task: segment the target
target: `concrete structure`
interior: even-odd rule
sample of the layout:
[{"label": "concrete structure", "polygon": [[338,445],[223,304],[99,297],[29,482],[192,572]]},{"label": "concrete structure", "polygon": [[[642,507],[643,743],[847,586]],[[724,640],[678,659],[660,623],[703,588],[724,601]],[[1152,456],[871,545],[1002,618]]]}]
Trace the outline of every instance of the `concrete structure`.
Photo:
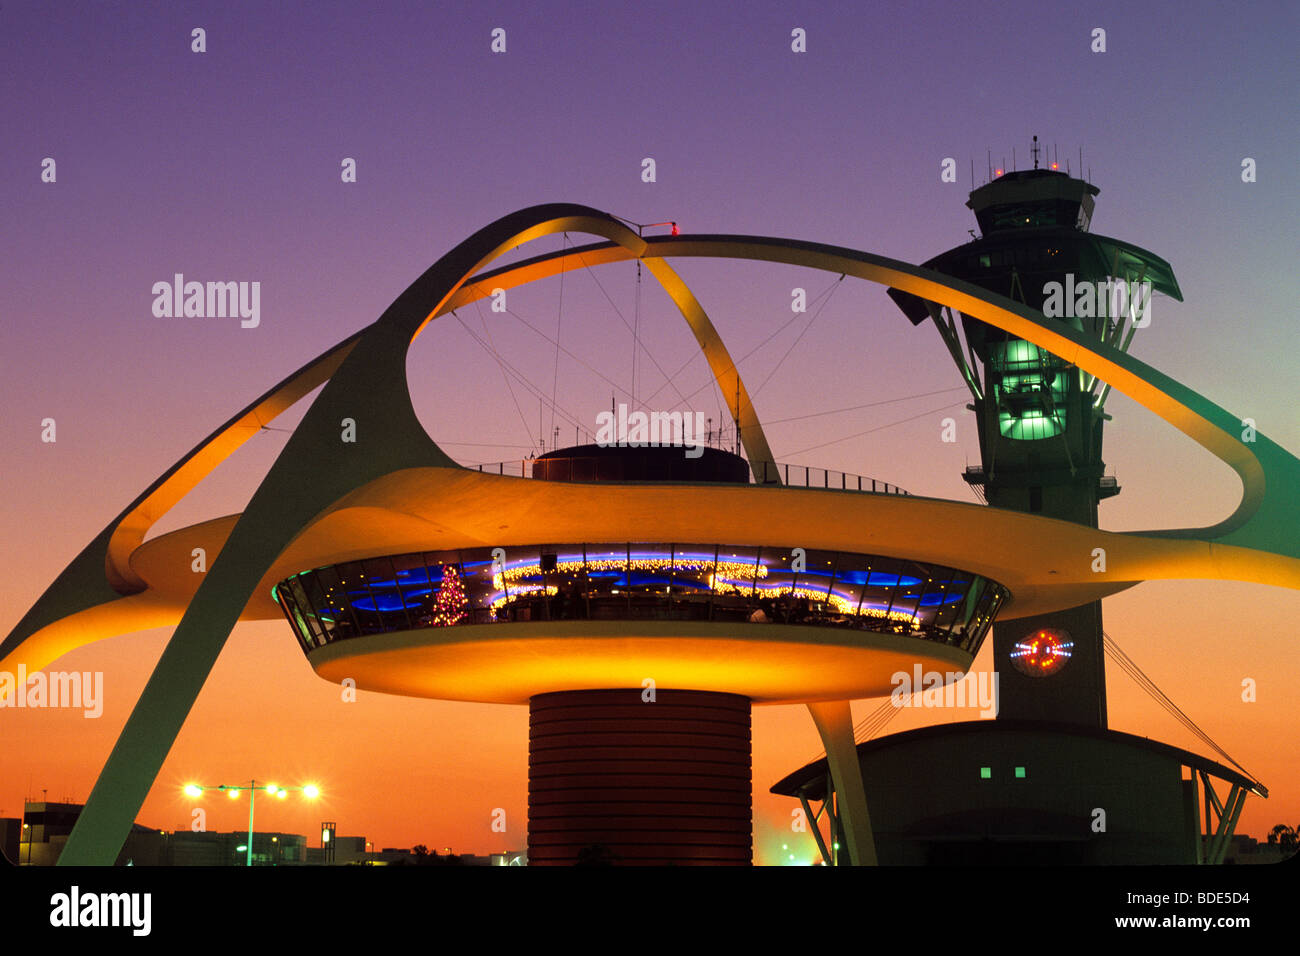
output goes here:
[{"label": "concrete structure", "polygon": [[0,818],[0,853],[8,865],[19,865],[19,846],[23,829],[23,822],[21,818]]},{"label": "concrete structure", "polygon": [[[165,625],[177,627],[105,767],[60,862],[110,864],[234,623],[288,614],[313,665],[326,678],[354,677],[359,687],[451,699],[523,703],[540,694],[613,689],[640,696],[650,673],[662,689],[738,695],[756,703],[806,702],[828,748],[849,859],[858,864],[877,860],[847,701],[889,693],[891,673],[918,663],[944,672],[967,668],[994,615],[1021,617],[1077,606],[1151,578],[1209,577],[1300,587],[1300,523],[1287,490],[1300,480],[1300,463],[1261,435],[1247,445],[1234,417],[1122,352],[1017,302],[938,273],[855,250],[763,237],[716,236],[641,237],[615,218],[582,206],[556,204],[521,210],[483,228],[435,263],[374,323],[289,377],[227,423],[157,481],[86,547],[0,646],[0,668],[40,668],[77,646],[120,633]],[[704,256],[790,263],[880,282],[996,326],[1112,384],[1210,449],[1241,475],[1246,493],[1234,516],[1214,528],[1113,535],[1040,515],[869,491],[785,486],[742,381],[703,308],[666,262],[676,256]],[[729,402],[755,483],[542,482],[473,472],[457,466],[419,426],[405,384],[405,351],[428,322],[474,299],[581,264],[592,266],[639,257],[680,308]],[[477,617],[463,617],[452,579],[487,556],[495,565],[482,573],[485,594],[523,572],[510,551],[537,549],[538,574],[560,572],[553,542],[579,542],[584,576],[593,570],[586,546],[622,551],[624,574],[643,571],[632,548],[667,541],[673,575],[698,572],[701,548],[711,549],[709,617],[529,620]],[[142,543],[147,528],[248,437],[322,382],[326,384],[242,514],[215,519]],[[859,578],[854,611],[777,624],[713,619],[719,582],[758,602],[760,571],[795,576],[793,548],[833,555],[826,597],[839,585],[839,560]],[[326,592],[282,599],[308,568],[316,587],[349,588],[339,569],[373,559],[391,574],[403,607],[387,609],[372,591],[374,619],[360,617],[349,593],[350,635]],[[534,238],[561,232],[588,232],[608,241],[482,273],[496,256]],[[457,605],[430,605],[430,622],[413,621],[398,571],[419,575]],[[753,548],[753,575],[737,584],[722,547]],[[875,562],[913,562],[919,573],[893,571],[874,582]],[[219,556],[202,576],[190,572],[192,550]],[[874,586],[891,589],[883,613],[864,593]],[[1105,571],[1092,568],[1097,546],[1109,555]],[[803,585],[791,576],[781,585],[794,597]]]},{"label": "concrete structure", "polygon": [[[1195,754],[1107,729],[1102,601],[1090,598],[1086,603],[1028,614],[1005,615],[994,629],[994,667],[999,696],[997,721],[941,725],[859,744],[856,757],[866,781],[880,861],[899,864],[1126,863],[1221,863],[1247,793],[1268,796],[1261,783]],[[1099,503],[1120,490],[1104,473],[1102,443],[1108,385],[1086,365],[962,309],[959,321],[949,308],[897,287],[889,293],[912,323],[934,322],[973,398],[983,462],[965,473],[992,508],[1047,515],[1095,530]],[[1126,356],[1137,330],[1149,322],[1152,294],[1183,298],[1169,263],[1133,244],[1089,233],[1098,187],[1053,170],[1035,168],[1002,175],[969,194],[982,234],[924,265],[1046,313],[1043,320]],[[777,784],[772,790],[833,808],[834,794],[823,762],[815,762]],[[1105,567],[1108,548],[1103,544],[1091,554],[1096,568]]]},{"label": "concrete structure", "polygon": [[[486,855],[437,853],[423,860],[409,848],[376,848],[362,836],[331,836],[334,853],[326,853],[326,847],[308,847],[305,835],[266,831],[253,832],[253,866],[421,865],[427,863],[478,866],[527,865],[527,854],[520,850]],[[163,866],[246,867],[247,830],[226,832],[181,830],[161,831],[135,823],[116,861],[116,865]],[[84,806],[80,804],[31,802],[25,805],[25,818],[0,818],[0,847],[11,865],[56,866]]]},{"label": "concrete structure", "polygon": [[[54,866],[59,862],[71,834],[84,808],[81,804],[39,801],[25,803],[15,863],[24,866]],[[134,865],[153,866],[167,864],[167,834],[163,831],[133,823],[114,861],[115,865]]]},{"label": "concrete structure", "polygon": [[[154,866],[245,866],[248,831],[219,832],[180,830],[168,832],[133,823],[129,834],[115,861],[115,865]],[[24,818],[14,832],[21,832],[13,860],[17,865],[52,866],[59,864],[69,838],[84,809],[84,805],[71,803],[30,802],[25,805]],[[253,865],[288,865],[305,863],[307,858],[306,837],[296,834],[255,831],[253,835]]]},{"label": "concrete structure", "polygon": [[[1099,503],[1120,492],[1113,478],[1106,477],[1102,453],[1107,388],[1098,377],[1073,369],[1068,361],[964,312],[957,323],[951,311],[896,288],[891,295],[911,322],[933,321],[971,393],[978,424],[982,462],[964,475],[992,507],[1044,515],[1097,528]],[[925,266],[1051,314],[1048,320],[1127,353],[1136,332],[1150,321],[1151,300],[1156,293],[1180,301],[1183,296],[1168,262],[1133,244],[1089,232],[1099,188],[1057,170],[1037,169],[1009,172],[974,190],[967,204],[976,214],[981,236],[925,262]],[[1003,693],[1000,716],[1107,726],[1101,601],[1016,619],[1018,623],[995,631],[995,666]],[[1067,633],[1069,646],[1030,669],[1011,665],[1033,654],[1033,640]],[[1041,666],[1053,667],[1048,680]]]}]

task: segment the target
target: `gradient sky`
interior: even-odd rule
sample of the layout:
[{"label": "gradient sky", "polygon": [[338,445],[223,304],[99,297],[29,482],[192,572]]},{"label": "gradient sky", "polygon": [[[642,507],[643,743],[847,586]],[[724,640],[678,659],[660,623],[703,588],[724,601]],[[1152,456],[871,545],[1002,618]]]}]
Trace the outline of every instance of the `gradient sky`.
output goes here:
[{"label": "gradient sky", "polygon": [[[1101,188],[1092,230],[1146,247],[1174,265],[1186,302],[1158,299],[1133,353],[1297,451],[1295,339],[1297,13],[1290,3],[1095,3],[1070,11],[1051,4],[596,4],[42,4],[5,2],[0,11],[2,76],[0,372],[3,508],[0,518],[0,633],[6,633],[81,548],[176,459],[275,382],[375,318],[426,267],[475,229],[517,208],[558,200],[583,203],[638,222],[677,220],[684,232],[753,233],[822,241],[918,263],[969,238],[970,163],[1026,167],[1033,133]],[[168,830],[190,825],[182,782],[318,781],[327,795],[315,808],[290,800],[258,815],[258,828],[313,834],[324,818],[377,844],[488,852],[525,845],[527,709],[361,695],[353,705],[313,673],[283,621],[236,628],[138,818]],[[919,494],[973,501],[959,473],[979,452],[960,382],[934,329],[910,327],[879,287],[785,266],[678,260],[736,357],[779,459],[884,478]],[[409,353],[411,389],[424,426],[463,464],[523,457],[558,426],[565,444],[619,393],[650,404],[720,414],[721,402],[679,316],[648,276],[638,295],[632,263],[512,291],[510,308],[574,354],[569,358],[513,317],[467,310],[432,325]],[[1293,631],[1300,593],[1234,582],[1146,583],[1105,602],[1106,629],[1175,701],[1273,793],[1247,802],[1238,830],[1261,838],[1274,823],[1300,824],[1300,777],[1295,767],[1300,681]],[[18,816],[25,796],[84,801],[170,632],[154,631],[107,640],[64,657],[53,669],[104,671],[107,701],[98,721],[60,710],[0,710],[0,816]],[[1235,508],[1240,481],[1199,446],[1122,396],[1111,396],[1105,459],[1124,492],[1101,507],[1103,528],[1129,530],[1214,524]],[[755,861],[777,862],[794,802],[766,794],[773,782],[817,755],[821,745],[804,707],[754,709]],[[261,281],[261,327],[243,330],[236,319],[155,319],[150,288],[178,271],[195,280]],[[287,436],[261,432],[154,529],[154,534],[241,509]],[[1208,752],[1115,668],[1108,668],[1111,727]],[[470,337],[486,323],[505,358],[560,408],[554,416]],[[246,806],[208,802],[208,829],[246,826]],[[906,710],[889,730],[972,717],[970,712]],[[799,285],[815,304],[793,323],[789,290]],[[940,443],[940,420],[958,417],[958,443]],[[507,29],[507,53],[489,52],[491,28]],[[342,158],[358,160],[358,183],[340,183]],[[959,184],[939,181],[944,157],[957,159]],[[620,315],[638,323],[645,348],[636,353]],[[869,402],[890,403],[836,415],[788,419]],[[1092,28],[1107,29],[1107,53],[1090,52]],[[207,53],[189,51],[194,26],[207,30]],[[792,28],[807,30],[807,54],[790,51]],[[57,160],[57,183],[40,182],[42,158]],[[55,418],[58,442],[41,443],[40,421]],[[641,182],[642,158],[657,160],[657,183]],[[1241,182],[1242,158],[1257,161],[1258,182]],[[1242,679],[1258,681],[1258,702],[1241,701]],[[490,831],[493,809],[507,810],[507,833]],[[806,833],[792,843],[805,860],[816,854]],[[305,402],[274,424],[291,429]],[[991,638],[974,666],[991,668]],[[526,253],[559,249],[553,236]]]}]

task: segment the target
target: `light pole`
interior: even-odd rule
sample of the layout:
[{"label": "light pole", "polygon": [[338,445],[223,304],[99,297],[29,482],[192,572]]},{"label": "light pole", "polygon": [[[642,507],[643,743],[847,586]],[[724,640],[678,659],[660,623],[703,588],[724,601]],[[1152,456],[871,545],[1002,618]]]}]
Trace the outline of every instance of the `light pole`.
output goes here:
[{"label": "light pole", "polygon": [[199,797],[204,790],[217,790],[226,792],[231,799],[238,799],[240,791],[248,791],[250,795],[248,837],[246,851],[246,866],[252,867],[255,796],[257,791],[261,790],[280,799],[285,799],[290,791],[300,791],[309,799],[314,799],[319,796],[319,788],[312,784],[301,786],[282,787],[275,784],[258,785],[255,780],[251,780],[249,785],[205,785],[187,784],[183,789],[185,794],[191,797]]}]

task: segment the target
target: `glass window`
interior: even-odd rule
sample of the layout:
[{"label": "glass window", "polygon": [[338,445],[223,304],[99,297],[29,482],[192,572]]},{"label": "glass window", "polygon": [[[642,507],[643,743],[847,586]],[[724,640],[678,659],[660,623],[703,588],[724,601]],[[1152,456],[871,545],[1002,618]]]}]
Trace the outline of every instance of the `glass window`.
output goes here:
[{"label": "glass window", "polygon": [[304,651],[310,651],[316,644],[316,639],[314,634],[308,626],[288,592],[287,582],[273,588],[274,596]]},{"label": "glass window", "polygon": [[436,567],[430,566],[430,580],[436,579],[433,589],[433,603],[429,620],[431,626],[443,627],[472,623],[487,623],[494,615],[493,602],[502,594],[494,586],[493,562],[490,549],[482,548],[462,551],[458,561],[454,553],[438,555],[442,559]]},{"label": "glass window", "polygon": [[684,598],[707,595],[711,590],[715,568],[716,550],[714,546],[676,543],[673,547],[672,585],[674,594],[681,594]]},{"label": "glass window", "polygon": [[754,592],[756,575],[765,572],[758,564],[758,548],[724,544],[717,547],[717,559],[713,579],[711,620],[741,622],[749,620],[754,609],[755,597]]},{"label": "glass window", "polygon": [[636,618],[792,623],[819,626],[855,625],[874,630],[941,640],[975,652],[1009,592],[981,576],[938,565],[830,550],[804,550],[799,571],[792,548],[652,542],[542,545],[414,553],[349,562],[297,574],[276,586],[275,596],[305,651],[337,639],[411,628],[488,622]]},{"label": "glass window", "polygon": [[672,579],[673,547],[671,543],[652,542],[648,543],[631,543],[630,548],[627,578],[628,582],[629,612],[634,619],[664,619],[668,617],[669,595]]},{"label": "glass window", "polygon": [[859,622],[861,626],[877,629],[888,629],[890,624],[888,614],[899,584],[898,561],[873,557],[859,608]]},{"label": "glass window", "polygon": [[317,644],[323,644],[332,639],[333,625],[332,621],[327,624],[323,620],[318,618],[317,610],[310,602],[304,590],[302,575],[297,575],[285,582],[286,597],[292,597],[295,606],[301,617],[301,622],[306,630],[307,636]]},{"label": "glass window", "polygon": [[978,634],[976,643],[983,640],[1009,594],[1005,588],[990,583],[989,588],[992,595],[992,600],[982,627]]},{"label": "glass window", "polygon": [[627,545],[611,545],[603,543],[589,543],[584,546],[585,551],[586,587],[587,592],[586,611],[590,617],[598,619],[620,619],[626,615],[626,567],[628,558]]},{"label": "glass window", "polygon": [[627,586],[626,567],[628,558],[627,545],[589,544],[586,549],[586,559],[587,575],[593,598],[606,602],[612,595],[621,595]]},{"label": "glass window", "polygon": [[556,596],[555,604],[557,615],[562,619],[586,619],[589,615],[589,584],[586,572],[584,544],[579,543],[549,546],[543,551],[554,555],[554,568],[546,573],[547,588],[553,588]]},{"label": "glass window", "polygon": [[890,621],[915,629],[921,620],[917,613],[919,608],[922,591],[929,573],[925,567],[909,561],[900,561],[896,585],[893,590],[893,600],[889,610]]},{"label": "glass window", "polygon": [[711,601],[711,581],[716,563],[716,553],[713,547],[690,544],[675,543],[667,546],[670,554],[670,562],[668,567],[669,587],[669,616],[674,619],[689,620],[705,620],[709,617]]},{"label": "glass window", "polygon": [[828,624],[848,624],[856,617],[866,583],[868,571],[867,565],[868,559],[862,555],[842,553],[837,555],[834,582],[827,599],[827,608]]},{"label": "glass window", "polygon": [[333,639],[356,637],[362,633],[353,613],[337,567],[323,567],[311,573],[320,586],[320,594],[313,593],[308,578],[303,578],[309,600],[317,609],[318,615],[323,623],[333,623]]},{"label": "glass window", "polygon": [[392,561],[395,584],[410,617],[412,626],[421,626],[420,622],[431,614],[433,603],[433,591],[424,554],[417,552],[394,557]]},{"label": "glass window", "polygon": [[971,625],[978,607],[979,599],[985,585],[985,580],[977,575],[972,575],[971,583],[965,588],[961,600],[954,605],[956,609],[955,616],[950,626],[952,642],[963,646],[970,633]]},{"label": "glass window", "polygon": [[299,575],[297,579],[304,590],[304,602],[314,610],[320,624],[329,634],[331,640],[358,636],[358,630],[343,595],[335,567],[327,566]]},{"label": "glass window", "polygon": [[754,592],[756,576],[765,583],[761,575],[765,575],[765,570],[758,565],[758,548],[728,545],[719,545],[714,590],[717,595],[736,595],[750,600],[755,596]]},{"label": "glass window", "polygon": [[786,549],[770,547],[765,547],[760,550],[759,560],[760,564],[757,580],[758,590],[760,598],[768,598],[775,602],[786,601],[792,596],[796,575],[792,569],[795,559],[793,548]]},{"label": "glass window", "polygon": [[672,580],[673,546],[669,543],[633,543],[631,547],[628,578],[628,587],[631,592],[638,594],[666,594]]},{"label": "glass window", "polygon": [[333,566],[339,577],[343,599],[351,610],[361,634],[366,635],[380,633],[386,630],[381,615],[372,599],[367,585],[363,562],[357,561]]},{"label": "glass window", "polygon": [[391,560],[387,557],[370,558],[362,562],[366,585],[370,593],[369,603],[373,605],[380,618],[381,623],[385,631],[404,630],[412,627],[412,622],[404,599],[399,588]]},{"label": "glass window", "polygon": [[992,620],[992,611],[997,594],[996,589],[986,580],[980,592],[973,619],[968,629],[967,641],[962,645],[963,649],[971,650],[980,643],[987,632]]},{"label": "glass window", "polygon": [[500,567],[494,564],[493,589],[489,603],[494,611],[494,620],[528,621],[548,619],[548,596],[555,593],[552,579],[558,566],[558,555],[548,546],[513,546],[498,552]]},{"label": "glass window", "polygon": [[919,586],[920,597],[916,610],[916,616],[921,623],[928,628],[934,627],[942,605],[944,590],[944,578],[943,569],[925,565],[919,565],[922,580]]},{"label": "glass window", "polygon": [[971,575],[949,568],[937,567],[933,570],[940,579],[935,582],[940,586],[939,602],[935,609],[932,624],[943,632],[945,637],[957,618],[958,611],[971,582]]},{"label": "glass window", "polygon": [[808,550],[807,555],[807,571],[800,574],[799,587],[808,591],[810,598],[819,597],[823,600],[829,595],[840,558],[839,551]]},{"label": "glass window", "polygon": [[[410,568],[411,574],[406,577],[410,584],[414,597],[418,598],[419,608],[411,610],[414,627],[432,627],[438,595],[443,581],[443,570],[448,562],[455,568],[458,560],[458,552],[443,552],[441,553],[422,553],[422,569]],[[407,585],[403,583],[403,591],[407,591]]]}]

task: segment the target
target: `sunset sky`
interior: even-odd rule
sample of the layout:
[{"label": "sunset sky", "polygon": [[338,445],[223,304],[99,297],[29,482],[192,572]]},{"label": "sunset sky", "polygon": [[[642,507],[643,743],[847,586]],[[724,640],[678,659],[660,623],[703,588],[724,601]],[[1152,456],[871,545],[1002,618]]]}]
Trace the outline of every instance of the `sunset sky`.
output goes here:
[{"label": "sunset sky", "polygon": [[[988,165],[1027,168],[1032,134],[1100,188],[1092,231],[1136,243],[1171,262],[1186,301],[1157,298],[1132,353],[1257,427],[1284,448],[1300,452],[1296,342],[1297,11],[1291,3],[1094,3],[1081,10],[1037,3],[754,3],[563,4],[67,4],[5,3],[0,11],[5,93],[0,99],[1,289],[0,635],[8,633],[61,569],[141,491],[214,429],[285,376],[376,318],[423,270],[476,229],[513,210],[545,202],[579,202],[637,222],[677,221],[682,231],[771,235],[836,244],[917,263],[968,239],[971,165],[982,184]],[[166,830],[191,825],[182,783],[317,782],[324,798],[309,807],[294,796],[258,814],[258,829],[306,833],[316,846],[320,820],[387,846],[489,853],[526,845],[527,709],[360,694],[355,704],[314,674],[283,620],[236,627],[138,818]],[[882,478],[921,495],[975,501],[959,474],[980,452],[963,385],[933,327],[911,327],[880,287],[803,269],[729,261],[676,261],[739,363],[777,459]],[[416,407],[428,432],[462,464],[518,459],[595,424],[611,397],[722,418],[724,405],[680,316],[656,284],[628,262],[511,291],[511,310],[575,355],[574,359],[511,316],[470,309],[433,323],[411,349],[407,368]],[[1104,602],[1106,631],[1187,714],[1272,792],[1247,801],[1237,830],[1261,839],[1275,823],[1300,824],[1300,662],[1294,648],[1300,593],[1240,582],[1145,583]],[[67,710],[0,710],[0,816],[20,816],[24,798],[84,801],[170,633],[152,631],[106,640],[63,657],[53,669],[104,672],[105,704],[98,720]],[[1235,509],[1242,486],[1226,465],[1124,396],[1111,395],[1104,459],[1124,491],[1100,507],[1104,529],[1134,530],[1212,525]],[[812,836],[789,831],[792,800],[767,794],[771,784],[819,754],[821,744],[805,707],[754,708],[755,863],[776,863],[782,842],[815,859]],[[154,528],[151,536],[242,509],[311,399],[250,441]],[[154,317],[151,287],[178,272],[190,279],[261,282],[261,325],[242,329],[238,319]],[[1113,667],[1107,670],[1110,726],[1216,757]],[[977,716],[973,711],[902,710],[888,731]],[[246,827],[247,804],[210,800],[207,829]],[[500,354],[561,412],[554,413],[470,337],[487,327]],[[791,315],[793,287],[807,289],[809,313]],[[942,418],[958,419],[958,443],[940,442]],[[558,250],[564,239],[550,236],[520,254]],[[340,163],[355,158],[358,182],[341,183]],[[940,182],[946,157],[956,159],[959,183]],[[194,27],[206,30],[206,53],[190,52]],[[44,418],[57,421],[57,442],[40,441]],[[495,27],[506,30],[506,53],[490,52]],[[806,30],[807,53],[791,51],[793,29]],[[41,182],[44,158],[56,160],[57,182]],[[643,158],[656,160],[656,182],[641,182]],[[494,809],[506,810],[507,833],[491,832]],[[1106,29],[1106,53],[1091,52],[1095,27]],[[1244,679],[1258,682],[1257,701],[1242,701]],[[1256,161],[1257,182],[1241,181],[1246,157]],[[636,351],[624,321],[637,324],[645,347]],[[992,669],[991,637],[974,667]],[[881,701],[855,702],[859,720]]]}]

